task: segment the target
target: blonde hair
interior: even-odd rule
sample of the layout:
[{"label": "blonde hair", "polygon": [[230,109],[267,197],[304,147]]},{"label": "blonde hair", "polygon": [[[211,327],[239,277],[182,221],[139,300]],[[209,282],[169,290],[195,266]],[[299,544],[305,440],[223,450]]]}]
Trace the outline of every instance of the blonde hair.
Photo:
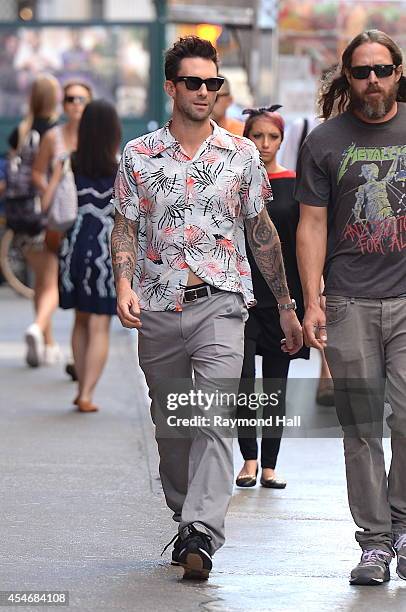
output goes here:
[{"label": "blonde hair", "polygon": [[60,99],[61,89],[58,81],[53,75],[45,73],[37,77],[34,81],[32,85],[29,101],[29,108],[28,115],[24,118],[19,127],[20,137],[24,137],[31,130],[34,120],[39,117],[49,118],[50,122],[55,122],[58,116],[57,111],[57,106]]}]

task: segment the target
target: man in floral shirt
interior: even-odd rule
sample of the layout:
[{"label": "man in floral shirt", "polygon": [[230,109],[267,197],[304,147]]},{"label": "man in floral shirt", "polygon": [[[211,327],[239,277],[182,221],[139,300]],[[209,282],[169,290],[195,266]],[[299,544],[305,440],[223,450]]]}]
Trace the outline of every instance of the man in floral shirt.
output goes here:
[{"label": "man in floral shirt", "polygon": [[[116,181],[113,198],[116,214],[112,240],[112,252],[117,291],[118,313],[123,326],[139,329],[139,356],[152,399],[151,409],[160,457],[160,474],[167,503],[179,525],[171,559],[185,568],[185,577],[207,578],[212,567],[211,556],[224,542],[224,520],[232,492],[233,469],[231,432],[213,425],[207,405],[198,406],[200,417],[207,419],[188,429],[189,435],[178,435],[169,424],[170,418],[163,416],[164,398],[183,387],[198,389],[207,396],[237,390],[242,367],[244,326],[248,307],[254,303],[250,273],[245,250],[244,227],[258,265],[280,304],[282,328],[286,336],[285,351],[294,354],[302,345],[302,334],[287,287],[278,235],[264,208],[264,200],[273,196],[256,147],[246,139],[232,135],[210,120],[210,115],[223,79],[218,76],[217,52],[210,42],[191,36],[179,40],[165,55],[165,91],[173,100],[172,120],[161,129],[131,141],[125,147]],[[217,413],[231,414],[221,402],[215,405]],[[187,414],[192,414],[192,403]]]}]

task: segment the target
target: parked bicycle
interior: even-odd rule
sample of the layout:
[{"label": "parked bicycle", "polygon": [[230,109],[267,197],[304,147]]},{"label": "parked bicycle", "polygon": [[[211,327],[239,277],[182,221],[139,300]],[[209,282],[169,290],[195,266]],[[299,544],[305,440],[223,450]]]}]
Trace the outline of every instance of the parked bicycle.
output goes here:
[{"label": "parked bicycle", "polygon": [[5,218],[0,220],[1,233],[0,244],[0,273],[9,286],[20,295],[29,299],[33,299],[34,292],[32,288],[33,281],[32,274],[26,263],[19,241],[14,232],[5,226]]}]

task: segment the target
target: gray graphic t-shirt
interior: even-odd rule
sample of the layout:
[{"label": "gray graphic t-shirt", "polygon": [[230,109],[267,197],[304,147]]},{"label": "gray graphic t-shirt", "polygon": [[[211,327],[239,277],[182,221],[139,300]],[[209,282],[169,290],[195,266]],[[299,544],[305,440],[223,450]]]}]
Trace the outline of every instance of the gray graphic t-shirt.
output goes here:
[{"label": "gray graphic t-shirt", "polygon": [[295,198],[304,204],[322,207],[328,206],[328,240],[325,270],[326,294],[354,297],[377,298],[392,297],[406,293],[406,104],[398,102],[398,111],[395,117],[384,123],[374,124],[362,122],[348,111],[316,127],[308,136],[301,150],[298,163]]}]

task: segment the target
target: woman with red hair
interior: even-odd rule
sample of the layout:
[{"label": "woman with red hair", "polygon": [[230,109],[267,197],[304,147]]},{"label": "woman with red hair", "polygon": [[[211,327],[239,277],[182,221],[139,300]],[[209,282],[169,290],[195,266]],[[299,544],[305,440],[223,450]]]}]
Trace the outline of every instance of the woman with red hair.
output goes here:
[{"label": "woman with red hair", "polygon": [[[273,200],[268,211],[280,237],[289,287],[291,295],[296,301],[298,318],[302,321],[304,313],[303,298],[296,258],[296,231],[299,219],[299,205],[293,196],[295,177],[295,172],[282,167],[276,160],[276,155],[284,136],[285,123],[282,117],[277,111],[281,106],[277,105],[266,108],[248,109],[243,113],[248,115],[243,135],[253,141],[257,147],[268,174],[273,193]],[[264,406],[263,418],[283,416],[285,411],[286,382],[291,359],[302,358],[309,359],[309,349],[304,347],[297,353],[291,356],[280,349],[283,335],[279,322],[279,313],[276,300],[258,269],[247,242],[246,247],[252,273],[254,293],[257,303],[249,312],[249,317],[245,329],[244,360],[240,388],[240,392],[246,394],[248,399],[255,388],[255,354],[262,355],[263,392],[269,396],[273,393],[278,393],[279,402],[277,407]],[[285,488],[286,482],[277,478],[275,470],[281,439],[283,426],[263,427],[261,449],[261,485],[268,488]],[[241,487],[255,487],[258,469],[257,427],[245,427],[238,428],[238,439],[244,463],[235,483]],[[251,418],[255,415],[248,405],[239,408],[239,418]]]}]

